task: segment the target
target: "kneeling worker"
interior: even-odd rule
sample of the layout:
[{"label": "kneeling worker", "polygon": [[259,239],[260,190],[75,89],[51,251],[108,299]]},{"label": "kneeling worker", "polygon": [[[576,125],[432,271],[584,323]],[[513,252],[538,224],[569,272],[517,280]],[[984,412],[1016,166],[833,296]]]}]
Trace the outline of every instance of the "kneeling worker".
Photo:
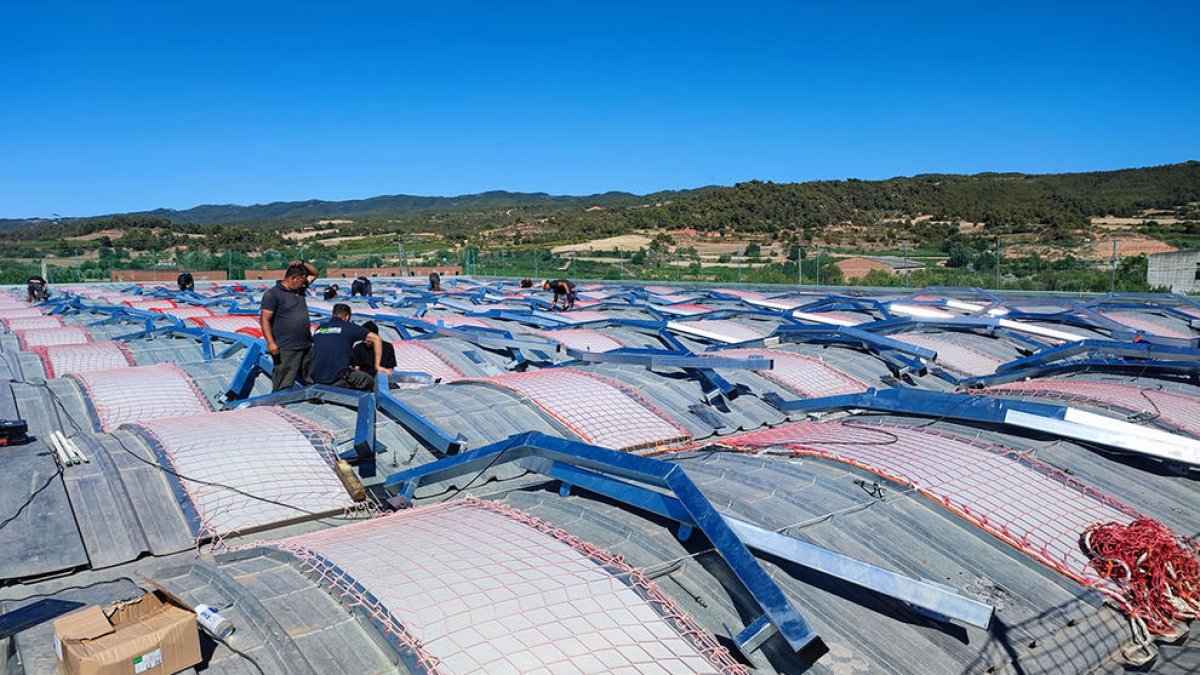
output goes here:
[{"label": "kneeling worker", "polygon": [[[391,373],[397,366],[395,347],[389,342],[381,339],[382,347],[382,354],[378,361],[379,368],[375,367],[376,360],[374,356],[374,350],[370,344],[365,341],[357,343],[352,349],[351,363],[353,367],[372,376],[379,372]],[[367,321],[362,324],[362,328],[379,337],[379,326],[373,321]]]},{"label": "kneeling worker", "polygon": [[379,335],[350,322],[351,310],[348,304],[338,303],[333,307],[331,319],[321,324],[313,334],[313,356],[309,379],[314,383],[355,390],[374,391],[375,379],[365,371],[353,369],[351,360],[354,344],[361,340],[371,347],[373,354],[373,365],[376,372],[381,368],[382,341]]}]

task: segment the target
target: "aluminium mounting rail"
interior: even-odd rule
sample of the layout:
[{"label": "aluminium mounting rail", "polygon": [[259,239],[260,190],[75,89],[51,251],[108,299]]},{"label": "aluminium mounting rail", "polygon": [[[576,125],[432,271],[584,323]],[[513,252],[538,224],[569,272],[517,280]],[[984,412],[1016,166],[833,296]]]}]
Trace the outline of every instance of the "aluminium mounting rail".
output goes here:
[{"label": "aluminium mounting rail", "polygon": [[815,413],[851,410],[864,410],[913,415],[947,420],[1006,425],[1118,449],[1185,466],[1200,467],[1200,441],[1160,429],[1142,426],[1063,405],[969,394],[939,392],[915,389],[872,389],[861,393],[797,400],[784,400],[772,391],[761,398],[781,411]]}]

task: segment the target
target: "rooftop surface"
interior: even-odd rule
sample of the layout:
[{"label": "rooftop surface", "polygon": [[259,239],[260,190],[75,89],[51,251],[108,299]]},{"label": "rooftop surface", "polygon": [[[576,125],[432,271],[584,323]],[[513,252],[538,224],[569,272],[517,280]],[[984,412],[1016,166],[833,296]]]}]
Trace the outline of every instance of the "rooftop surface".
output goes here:
[{"label": "rooftop surface", "polygon": [[[396,348],[398,368],[370,394],[311,386],[270,394],[270,362],[256,324],[264,282],[198,284],[195,293],[154,285],[60,285],[46,303],[28,304],[23,289],[0,290],[0,417],[25,420],[30,440],[0,449],[0,618],[4,673],[54,673],[53,619],[88,603],[114,603],[159,583],[192,604],[213,604],[237,627],[224,643],[205,638],[205,673],[685,673],[964,673],[1197,672],[1200,652],[1188,626],[1200,605],[1195,539],[1200,533],[1200,304],[1177,295],[1066,297],[948,288],[845,294],[809,289],[582,283],[575,310],[551,311],[549,294],[510,281],[447,277],[436,294],[410,279],[374,280],[372,297],[346,298],[357,320],[373,318]],[[307,302],[314,325],[331,314],[319,280]]]}]

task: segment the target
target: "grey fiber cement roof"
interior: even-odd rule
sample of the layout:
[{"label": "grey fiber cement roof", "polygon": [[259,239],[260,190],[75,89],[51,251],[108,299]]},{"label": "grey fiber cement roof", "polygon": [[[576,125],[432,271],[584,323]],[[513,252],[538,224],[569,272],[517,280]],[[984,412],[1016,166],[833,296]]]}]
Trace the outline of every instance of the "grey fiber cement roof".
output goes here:
[{"label": "grey fiber cement roof", "polygon": [[[831,650],[813,665],[800,662],[777,637],[750,658],[762,672],[1114,672],[1122,668],[1111,656],[1130,635],[1124,619],[1094,594],[982,532],[924,497],[859,469],[821,458],[792,459],[700,450],[661,456],[684,467],[718,509],[893,570],[950,584],[966,595],[996,604],[996,620],[989,631],[935,622],[905,606],[775,559],[759,558]],[[266,555],[214,561],[205,549],[199,558],[162,474],[131,456],[150,452],[133,432],[93,433],[77,388],[66,379],[35,385],[33,372],[12,387],[22,412],[39,435],[71,424],[56,413],[56,395],[66,415],[86,426],[76,440],[101,461],[71,469],[66,481],[54,477],[54,464],[41,441],[0,451],[0,471],[29,477],[28,490],[0,490],[0,513],[11,513],[47,476],[47,489],[8,528],[0,529],[0,568],[24,572],[5,577],[69,574],[0,588],[0,638],[8,672],[52,672],[54,660],[48,622],[17,630],[25,616],[54,611],[54,603],[110,601],[131,595],[136,572],[148,574],[190,600],[214,603],[239,626],[233,645],[253,657],[265,672],[326,672],[404,672],[372,631],[292,565]],[[646,567],[665,591],[717,635],[738,631],[756,615],[743,591],[699,536],[680,543],[666,522],[581,492],[560,498],[556,484],[503,464],[474,482],[464,479],[422,486],[417,503],[442,500],[457,490],[507,503]],[[1076,445],[938,422],[937,427],[1026,451],[1185,534],[1200,534],[1200,490],[1193,479],[1162,472],[1158,466]],[[395,392],[398,397],[477,447],[523,430],[572,435],[535,407],[504,390],[470,383]],[[604,364],[588,368],[636,388],[702,440],[787,419],[752,396],[743,396],[718,415],[720,429],[687,411],[699,398],[699,383],[636,367]],[[132,344],[134,356],[180,362],[212,402],[222,393],[238,361],[197,363],[194,343]],[[379,458],[380,475],[424,463],[436,457],[402,428],[381,414],[376,429],[388,452]],[[868,382],[888,373],[878,360],[852,350],[785,344],[787,350],[818,356]],[[290,409],[336,432],[343,443],[352,437],[354,412],[338,405],[304,403]],[[1196,672],[1200,652],[1191,636],[1178,645],[1161,645],[1154,672]],[[207,643],[213,654],[205,673],[257,673],[253,665],[221,646]],[[795,396],[753,372],[729,371],[728,379],[791,398]],[[273,538],[330,526],[313,520],[254,535]],[[1012,349],[980,336],[953,337],[987,353]],[[123,498],[135,503],[120,520],[104,517]],[[440,337],[431,343],[453,355],[469,347]],[[913,378],[923,388],[950,389],[947,383],[930,376]],[[855,480],[883,484],[883,498],[872,497]],[[1169,388],[1197,393],[1192,385],[1170,384]]]}]

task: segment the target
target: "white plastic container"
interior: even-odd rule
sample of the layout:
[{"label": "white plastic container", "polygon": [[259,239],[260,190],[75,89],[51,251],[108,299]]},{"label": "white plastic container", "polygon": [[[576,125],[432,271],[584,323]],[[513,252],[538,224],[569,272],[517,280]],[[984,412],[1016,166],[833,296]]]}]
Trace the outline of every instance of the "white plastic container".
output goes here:
[{"label": "white plastic container", "polygon": [[197,622],[205,631],[218,640],[226,640],[235,630],[232,622],[221,615],[215,607],[200,604],[193,609],[196,612]]}]

